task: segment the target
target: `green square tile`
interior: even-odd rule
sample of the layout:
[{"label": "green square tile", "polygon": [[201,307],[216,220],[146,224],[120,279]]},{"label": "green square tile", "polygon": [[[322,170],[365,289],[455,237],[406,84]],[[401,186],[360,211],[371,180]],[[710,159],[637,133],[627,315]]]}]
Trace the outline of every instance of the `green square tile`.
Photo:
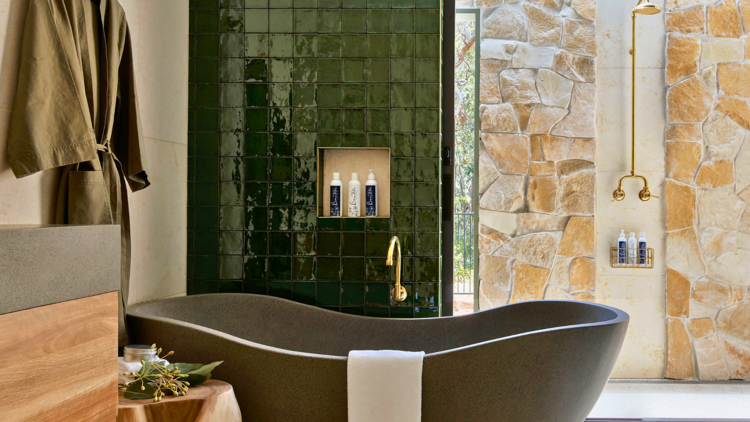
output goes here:
[{"label": "green square tile", "polygon": [[[367,146],[370,147],[384,148],[388,148],[390,144],[390,134],[386,133],[369,133],[368,136],[368,142]],[[389,119],[389,115],[386,120],[388,123]]]},{"label": "green square tile", "polygon": [[202,107],[215,107],[219,106],[220,98],[220,85],[216,84],[201,84],[196,86],[196,97],[195,101],[197,106]]},{"label": "green square tile", "polygon": [[217,155],[219,140],[219,135],[216,133],[197,133],[196,136],[196,155]]},{"label": "green square tile", "polygon": [[424,231],[429,232],[438,231],[440,224],[440,209],[436,207],[434,208],[417,208],[417,212],[416,227],[417,231]]},{"label": "green square tile", "polygon": [[267,206],[268,185],[264,183],[247,183],[245,186],[245,201],[246,205],[251,206]]},{"label": "green square tile", "polygon": [[420,133],[416,135],[415,152],[417,157],[439,157],[440,143],[440,135],[433,133]]},{"label": "green square tile", "polygon": [[365,284],[360,282],[345,282],[341,284],[341,306],[360,306],[364,305],[365,295]]},{"label": "green square tile", "polygon": [[332,280],[339,281],[341,278],[341,262],[340,258],[319,257],[317,265],[317,274],[316,278],[319,280]]},{"label": "green square tile", "polygon": [[316,304],[319,306],[339,306],[340,302],[340,283],[336,282],[319,282],[315,284],[317,285]]},{"label": "green square tile", "polygon": [[253,257],[246,256],[244,259],[244,279],[266,279],[266,258],[260,257]]},{"label": "green square tile", "polygon": [[221,56],[226,57],[244,57],[244,37],[242,34],[230,33],[225,33],[220,35],[220,50]]},{"label": "green square tile", "polygon": [[416,236],[416,254],[422,256],[438,256],[440,252],[440,242],[439,233],[418,233]]},{"label": "green square tile", "polygon": [[437,183],[415,183],[415,206],[439,206],[439,189],[440,185]]},{"label": "green square tile", "polygon": [[315,208],[311,207],[295,207],[294,212],[292,219],[292,229],[298,231],[303,230],[317,230],[317,221],[316,212]]},{"label": "green square tile", "polygon": [[410,158],[391,158],[391,181],[414,181],[414,159]]},{"label": "green square tile", "polygon": [[417,33],[430,33],[439,34],[441,30],[441,11],[436,9],[437,10],[416,10],[415,19],[416,24],[415,27]]},{"label": "green square tile", "polygon": [[244,32],[244,12],[241,10],[233,10],[221,10],[220,15],[221,23],[220,21],[221,31],[224,32],[231,32],[240,33]]},{"label": "green square tile", "polygon": [[316,244],[315,240],[316,238],[314,232],[297,232],[293,234],[295,238],[294,245],[294,255],[316,255]]},{"label": "green square tile", "polygon": [[245,125],[247,131],[266,131],[268,127],[268,109],[260,108],[255,109],[251,108],[245,109]]},{"label": "green square tile", "polygon": [[268,10],[262,9],[249,9],[245,11],[245,32],[256,33],[261,33],[268,32],[269,28],[269,15]]},{"label": "green square tile", "polygon": [[342,82],[342,61],[339,59],[320,59],[319,62],[319,78],[318,78],[320,82]]},{"label": "green square tile", "polygon": [[315,290],[316,283],[312,282],[293,282],[293,291],[292,300],[302,303],[310,305],[315,305]]},{"label": "green square tile", "polygon": [[366,306],[365,309],[365,316],[375,318],[390,318],[390,308],[383,306]]},{"label": "green square tile", "polygon": [[369,9],[367,19],[367,31],[371,33],[387,33],[390,31],[391,17],[391,10],[377,10]]},{"label": "green square tile", "polygon": [[317,99],[316,90],[316,84],[295,84],[293,91],[293,101],[292,105],[295,107],[313,107],[317,106],[316,97]]},{"label": "green square tile", "polygon": [[369,84],[367,88],[367,103],[368,107],[389,107],[390,103],[390,92],[389,85],[385,84]]},{"label": "green square tile", "polygon": [[275,83],[270,85],[270,93],[269,97],[270,101],[270,106],[275,107],[290,107],[292,99],[292,84],[288,83]]},{"label": "green square tile", "polygon": [[317,0],[294,0],[294,8],[314,8],[318,7]]},{"label": "green square tile", "polygon": [[342,57],[366,57],[366,35],[356,35],[344,34],[342,37]]},{"label": "green square tile", "polygon": [[391,34],[391,57],[415,57],[415,34]]},{"label": "green square tile", "polygon": [[414,75],[415,71],[414,66],[414,61],[409,58],[400,58],[391,60],[390,69],[391,82],[414,82]]},{"label": "green square tile", "polygon": [[289,34],[271,34],[269,44],[269,52],[271,57],[282,57],[289,58],[293,57],[294,49],[294,39],[293,35]]},{"label": "green square tile", "polygon": [[[293,0],[269,0],[268,5],[268,7],[273,8],[292,8],[293,6]],[[265,0],[261,0],[259,1],[263,1]]]},{"label": "green square tile", "polygon": [[221,157],[220,176],[221,181],[241,181],[243,177],[244,172],[243,165],[243,158],[239,157]]},{"label": "green square tile", "polygon": [[270,179],[276,181],[288,181],[292,180],[293,168],[293,160],[290,158],[272,158],[270,162],[271,167],[270,174]]},{"label": "green square tile", "polygon": [[197,33],[204,32],[219,32],[220,19],[218,10],[193,10],[194,19],[193,20],[193,31]]},{"label": "green square tile", "polygon": [[248,256],[255,256],[264,255],[267,253],[268,235],[266,232],[261,232],[254,231],[245,233],[244,250],[244,254]]},{"label": "green square tile", "polygon": [[414,205],[414,184],[406,182],[391,182],[391,205],[392,207],[396,206],[397,207],[401,206],[410,207]]},{"label": "green square tile", "polygon": [[416,7],[419,8],[428,8],[439,9],[441,6],[441,0],[416,0]]},{"label": "green square tile", "polygon": [[219,6],[219,1],[217,0],[195,0],[190,2],[192,8],[218,8]]},{"label": "green square tile", "polygon": [[305,108],[303,109],[296,109],[293,116],[293,130],[297,132],[313,132],[317,130],[317,114],[315,108]]},{"label": "green square tile", "polygon": [[319,130],[322,132],[341,132],[343,123],[343,111],[339,109],[320,109],[318,112]]},{"label": "green square tile", "polygon": [[318,220],[319,230],[324,231],[337,231],[341,230],[341,219],[335,218],[319,218]]},{"label": "green square tile", "polygon": [[268,292],[267,286],[265,281],[243,281],[243,293],[250,294],[266,295]]},{"label": "green square tile", "polygon": [[291,133],[287,134],[275,133],[271,137],[271,154],[275,156],[293,156],[294,146],[293,136]]},{"label": "green square tile", "polygon": [[388,132],[390,129],[390,110],[386,109],[369,109],[367,112],[367,119],[368,117],[367,127],[368,131],[373,132]]},{"label": "green square tile", "polygon": [[382,83],[386,83],[390,82],[390,61],[385,59],[369,59],[367,62],[367,70],[366,74],[368,82]]},{"label": "green square tile", "polygon": [[367,23],[367,11],[363,9],[353,9],[349,10],[345,9],[342,12],[342,31],[345,33],[362,33],[366,31]]},{"label": "green square tile", "polygon": [[339,84],[320,84],[318,91],[318,107],[341,107],[343,104],[343,95],[342,86]]},{"label": "green square tile", "polygon": [[371,257],[375,256],[379,256],[386,257],[388,249],[390,237],[388,233],[366,233],[366,255]]},{"label": "green square tile", "polygon": [[364,231],[364,220],[360,218],[344,218],[342,224],[342,231]]},{"label": "green square tile", "polygon": [[[243,184],[238,181],[233,182],[226,182],[221,184],[220,191],[221,196],[220,201],[221,205],[243,205],[245,196]],[[242,180],[242,176],[241,174],[234,177],[238,180]]]},{"label": "green square tile", "polygon": [[440,258],[436,257],[418,257],[414,259],[416,263],[415,268],[415,279],[419,281],[439,281],[440,267]]},{"label": "green square tile", "polygon": [[[197,231],[194,233],[195,243],[194,247],[196,254],[217,254],[219,250],[219,231]],[[201,211],[201,208],[197,209]],[[215,208],[211,209],[215,211]]]},{"label": "green square tile", "polygon": [[296,133],[295,136],[295,156],[304,156],[311,157],[315,156],[316,147],[317,141],[317,134],[313,133]]},{"label": "green square tile", "polygon": [[[414,317],[414,309],[411,304],[413,296],[413,294],[409,293],[412,287],[407,285],[405,287],[407,290],[407,301],[395,304],[391,303],[393,307],[390,308],[390,318],[400,318],[405,319]],[[407,303],[407,305],[403,305],[403,303]]]},{"label": "green square tile", "polygon": [[291,279],[291,257],[269,257],[268,260],[268,266],[269,278],[279,280]]},{"label": "green square tile", "polygon": [[311,257],[294,257],[292,263],[293,261],[293,280],[302,280],[309,281],[315,279],[315,258]]},{"label": "green square tile", "polygon": [[222,58],[220,64],[220,69],[219,73],[221,82],[241,82],[245,80],[244,76],[245,68],[245,62],[243,59],[235,58]]},{"label": "green square tile", "polygon": [[433,109],[421,108],[416,110],[416,131],[428,133],[436,133],[440,131],[440,109]]},{"label": "green square tile", "polygon": [[366,6],[366,0],[347,0],[342,2],[342,7],[345,8],[365,8]]},{"label": "green square tile", "polygon": [[346,0],[319,0],[318,3],[318,7],[321,8],[342,8],[342,3]]},{"label": "green square tile", "polygon": [[269,13],[269,24],[270,32],[274,34],[283,33],[290,33],[294,32],[294,17],[293,10],[287,9],[272,9]]},{"label": "green square tile", "polygon": [[366,78],[365,76],[366,72],[366,60],[347,59],[349,60],[343,60],[343,82],[365,82]]},{"label": "green square tile", "polygon": [[342,245],[341,252],[343,256],[363,256],[365,252],[365,238],[364,233],[349,232],[345,232],[342,236]]},{"label": "green square tile", "polygon": [[349,281],[365,281],[365,258],[359,257],[357,258],[342,258],[342,280]]},{"label": "green square tile", "polygon": [[276,206],[288,206],[292,205],[292,197],[293,185],[290,183],[271,183],[269,186],[270,191],[269,200],[269,205]]},{"label": "green square tile", "polygon": [[292,283],[289,281],[270,281],[268,289],[269,295],[285,299],[292,300]]},{"label": "green square tile", "polygon": [[[245,229],[249,231],[260,230],[267,230],[268,226],[268,212],[267,208],[257,207],[248,207],[245,211]],[[246,187],[247,190],[247,184]]]},{"label": "green square tile", "polygon": [[220,73],[219,66],[219,60],[214,58],[209,59],[199,59],[195,61],[195,81],[201,83],[208,83],[219,82],[219,77]]},{"label": "green square tile", "polygon": [[391,15],[393,31],[395,33],[413,33],[415,28],[414,15],[414,10],[406,9],[404,10],[393,10]]},{"label": "green square tile", "polygon": [[317,162],[315,157],[297,157],[294,159],[295,165],[295,181],[302,182],[313,182],[317,180],[316,167]]},{"label": "green square tile", "polygon": [[416,57],[425,58],[439,58],[441,53],[441,37],[436,34],[416,34]]},{"label": "green square tile", "polygon": [[319,240],[318,247],[318,255],[325,256],[339,256],[341,251],[341,234],[337,232],[321,232],[318,236]]},{"label": "green square tile", "polygon": [[414,291],[415,306],[423,307],[438,306],[440,305],[439,300],[439,283],[420,282],[415,284],[415,293]]},{"label": "green square tile", "polygon": [[245,37],[245,57],[268,57],[268,35],[264,34],[259,35],[257,34],[246,34]]},{"label": "green square tile", "polygon": [[351,132],[365,132],[365,109],[344,109],[344,131]]},{"label": "green square tile", "polygon": [[201,294],[218,293],[218,283],[212,280],[194,280],[193,294]]},{"label": "green square tile", "polygon": [[218,183],[197,183],[195,186],[195,204],[200,206],[201,205],[218,205],[219,199],[219,187]]},{"label": "green square tile", "polygon": [[338,133],[320,133],[319,136],[319,147],[338,147],[342,146],[342,135]]},{"label": "green square tile", "polygon": [[441,95],[440,84],[434,83],[430,84],[416,84],[416,107],[428,107],[439,108],[441,105]]},{"label": "green square tile", "polygon": [[323,33],[340,33],[342,24],[342,14],[341,10],[322,9],[318,11],[318,32]]},{"label": "green square tile", "polygon": [[395,8],[411,8],[415,7],[415,0],[392,0],[392,7]]},{"label": "green square tile", "polygon": [[268,247],[270,255],[276,255],[285,256],[291,254],[292,242],[292,234],[288,233],[276,232],[268,233],[269,245]]},{"label": "green square tile", "polygon": [[247,59],[245,62],[245,82],[266,82],[268,78],[268,63],[266,59]]},{"label": "green square tile", "polygon": [[391,128],[393,132],[414,132],[414,119],[415,113],[414,109],[391,109]]},{"label": "green square tile", "polygon": [[317,36],[309,34],[296,34],[295,37],[295,57],[315,57],[317,52]]},{"label": "green square tile", "polygon": [[385,232],[389,231],[390,227],[389,220],[388,218],[370,218],[366,220],[366,230],[370,232]]},{"label": "green square tile", "polygon": [[[385,260],[382,258],[366,258],[366,277],[367,281],[388,281],[390,277],[390,273],[391,267],[385,265]],[[387,290],[387,284],[385,284]]]},{"label": "green square tile", "polygon": [[294,61],[291,59],[270,59],[270,76],[269,80],[272,82],[291,82],[295,79],[293,78],[294,72]]},{"label": "green square tile", "polygon": [[[269,4],[269,0],[244,0],[244,7],[247,8],[268,8]],[[275,2],[279,0],[271,0]]]},{"label": "green square tile", "polygon": [[389,8],[390,6],[390,0],[367,0],[367,7],[372,9],[375,8]]},{"label": "green square tile", "polygon": [[[240,255],[221,255],[219,262],[219,279],[242,279],[243,261],[243,257]],[[220,283],[223,285],[234,285],[235,290],[237,285],[239,286],[239,292],[241,292],[242,283]]]},{"label": "green square tile", "polygon": [[363,133],[344,133],[343,147],[366,147],[366,135]]},{"label": "green square tile", "polygon": [[217,131],[219,128],[218,121],[219,117],[219,113],[218,109],[197,109],[196,126],[197,131]]},{"label": "green square tile", "polygon": [[391,107],[415,107],[415,84],[391,84]]},{"label": "green square tile", "polygon": [[301,58],[297,59],[294,59],[294,82],[300,82],[315,83],[318,79],[318,60],[309,58]]},{"label": "green square tile", "polygon": [[386,34],[371,34],[367,36],[368,44],[368,57],[374,58],[377,57],[387,58],[390,54],[390,35]]},{"label": "green square tile", "polygon": [[246,105],[249,107],[268,107],[268,84],[245,84],[245,91]]},{"label": "green square tile", "polygon": [[295,31],[297,33],[313,33],[317,32],[318,12],[316,9],[294,9]]},{"label": "green square tile", "polygon": [[294,200],[294,204],[298,206],[315,206],[317,196],[315,183],[295,183]]},{"label": "green square tile", "polygon": [[244,0],[221,0],[220,3],[220,7],[225,8],[240,8],[238,9],[244,8],[244,4],[245,4]]},{"label": "green square tile", "polygon": [[291,217],[290,208],[269,208],[269,229],[272,230],[286,231],[290,230],[291,224]]},{"label": "green square tile", "polygon": [[343,105],[346,107],[366,107],[365,85],[361,84],[344,84],[343,87]]},{"label": "green square tile", "polygon": [[414,224],[415,220],[414,215],[414,208],[399,208],[395,207],[391,209],[390,226],[391,230],[397,231],[398,230],[403,230],[410,231],[414,229]]},{"label": "green square tile", "polygon": [[212,181],[219,181],[219,159],[214,157],[215,158],[198,158],[195,160],[196,164],[196,169],[195,173],[196,177],[196,180],[205,182]]},{"label": "green square tile", "polygon": [[219,56],[219,34],[199,34],[195,36],[195,57],[215,57]]},{"label": "green square tile", "polygon": [[218,273],[218,259],[214,256],[195,256],[195,279],[213,279],[217,277]]},{"label": "green square tile", "polygon": [[416,82],[427,82],[440,83],[440,59],[417,59],[415,65]]},{"label": "green square tile", "polygon": [[220,130],[227,132],[238,132],[242,130],[244,115],[242,108],[222,108],[220,116]]},{"label": "green square tile", "polygon": [[341,35],[318,35],[318,57],[324,58],[327,57],[335,58],[336,57],[341,57],[342,41]]},{"label": "green square tile", "polygon": [[244,107],[243,94],[243,85],[239,83],[233,83],[229,84],[221,84],[221,107]]}]

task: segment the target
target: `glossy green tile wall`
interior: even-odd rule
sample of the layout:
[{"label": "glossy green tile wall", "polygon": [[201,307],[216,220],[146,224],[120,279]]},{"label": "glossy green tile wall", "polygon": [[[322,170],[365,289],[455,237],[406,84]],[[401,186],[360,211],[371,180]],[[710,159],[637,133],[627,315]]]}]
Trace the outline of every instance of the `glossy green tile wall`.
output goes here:
[{"label": "glossy green tile wall", "polygon": [[[441,0],[190,0],[190,67],[188,219],[188,294],[235,292],[269,294],[352,314],[392,317],[438,316],[440,303],[440,198]],[[316,215],[316,147],[391,147],[391,217],[379,219],[318,219]],[[399,235],[404,249],[403,278],[409,295],[406,302],[394,303],[389,296],[393,277],[384,260],[390,235]]]}]

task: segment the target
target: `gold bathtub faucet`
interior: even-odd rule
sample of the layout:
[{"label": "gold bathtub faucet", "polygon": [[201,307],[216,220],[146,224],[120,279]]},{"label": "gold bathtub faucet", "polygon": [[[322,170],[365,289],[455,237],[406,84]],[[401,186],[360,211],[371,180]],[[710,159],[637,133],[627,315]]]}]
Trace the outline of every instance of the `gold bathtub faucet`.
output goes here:
[{"label": "gold bathtub faucet", "polygon": [[402,302],[406,300],[407,294],[406,289],[401,284],[401,264],[402,256],[400,243],[397,236],[393,236],[390,241],[386,262],[386,266],[393,266],[393,254],[396,249],[398,253],[398,258],[396,262],[396,270],[395,285],[391,293],[393,299],[398,302]]}]

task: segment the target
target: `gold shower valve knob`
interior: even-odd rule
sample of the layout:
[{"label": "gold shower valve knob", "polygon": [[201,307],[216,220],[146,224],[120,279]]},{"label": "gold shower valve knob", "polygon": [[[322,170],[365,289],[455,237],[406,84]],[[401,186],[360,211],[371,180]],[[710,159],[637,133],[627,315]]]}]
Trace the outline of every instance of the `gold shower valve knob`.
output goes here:
[{"label": "gold shower valve knob", "polygon": [[613,196],[614,200],[619,201],[623,201],[625,197],[625,193],[620,186],[613,192]]}]

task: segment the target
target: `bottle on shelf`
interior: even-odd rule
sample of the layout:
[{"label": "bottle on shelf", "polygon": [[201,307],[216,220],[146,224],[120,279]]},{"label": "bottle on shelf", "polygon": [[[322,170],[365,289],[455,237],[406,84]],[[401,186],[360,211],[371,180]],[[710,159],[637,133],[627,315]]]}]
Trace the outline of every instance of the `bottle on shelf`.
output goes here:
[{"label": "bottle on shelf", "polygon": [[342,199],[342,183],[340,179],[340,173],[333,173],[333,179],[330,185],[330,216],[335,217],[341,217],[342,215],[341,205]]},{"label": "bottle on shelf", "polygon": [[644,232],[640,232],[640,238],[638,239],[638,243],[639,265],[647,265],[647,240]]},{"label": "bottle on shelf", "polygon": [[632,265],[636,264],[637,246],[637,240],[634,232],[630,232],[630,236],[628,239],[627,248],[628,246],[628,264]]},{"label": "bottle on shelf", "polygon": [[360,217],[361,190],[361,184],[358,178],[358,173],[351,173],[351,179],[348,185],[348,217]]},{"label": "bottle on shelf", "polygon": [[365,199],[366,217],[377,217],[377,184],[374,173],[372,169],[370,169],[368,179],[365,185]]},{"label": "bottle on shelf", "polygon": [[622,265],[626,264],[627,260],[627,240],[625,236],[625,231],[621,230],[620,236],[618,239],[618,264]]}]

